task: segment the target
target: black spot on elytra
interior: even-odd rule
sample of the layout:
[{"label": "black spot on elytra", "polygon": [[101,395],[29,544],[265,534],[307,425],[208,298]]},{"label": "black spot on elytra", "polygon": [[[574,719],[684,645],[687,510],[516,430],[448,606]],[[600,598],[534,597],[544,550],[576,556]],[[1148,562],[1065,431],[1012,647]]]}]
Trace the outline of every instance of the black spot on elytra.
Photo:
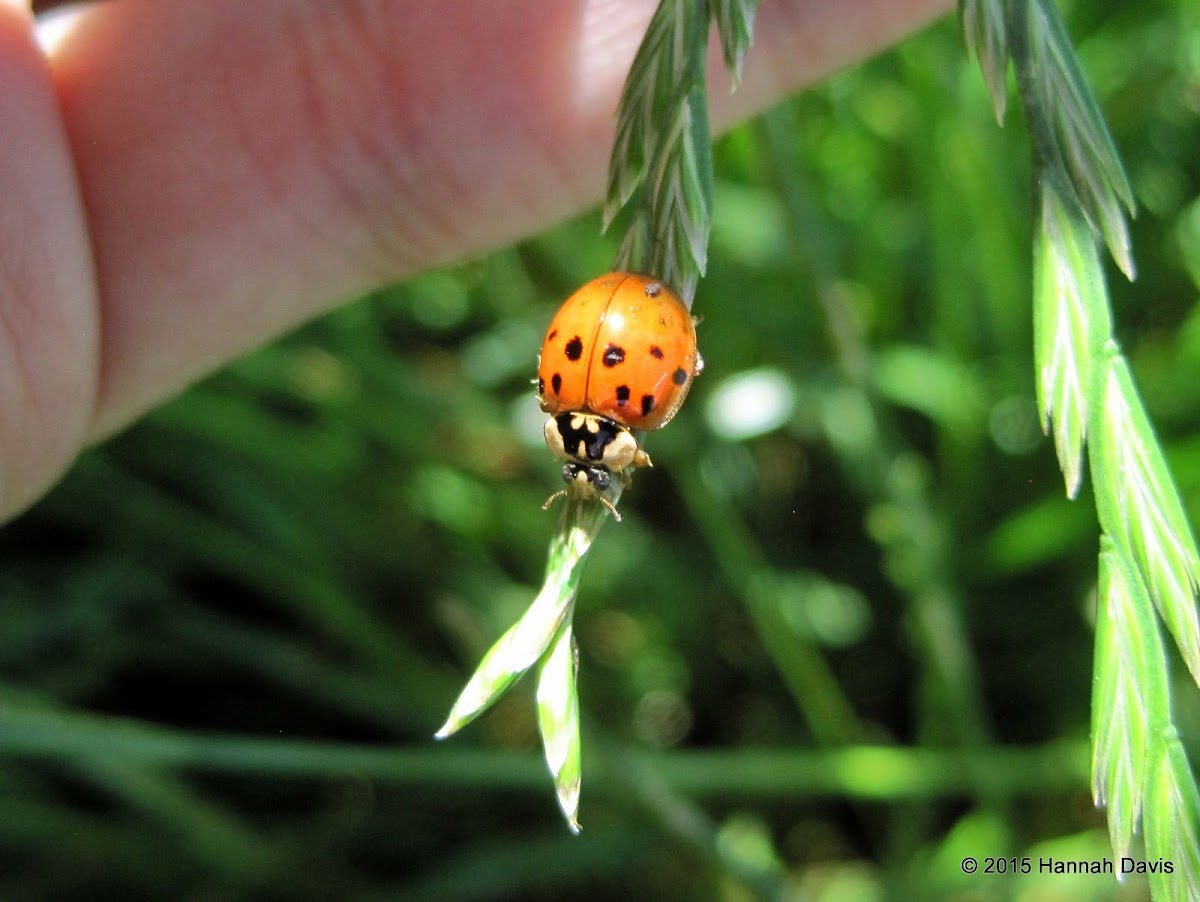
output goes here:
[{"label": "black spot on elytra", "polygon": [[565,353],[567,358],[572,361],[578,361],[582,355],[583,347],[582,339],[578,336],[574,336],[565,346]]},{"label": "black spot on elytra", "polygon": [[561,374],[555,373],[551,379],[551,386],[555,395],[559,394],[561,390],[562,382]]},{"label": "black spot on elytra", "polygon": [[655,400],[654,396],[650,394],[642,395],[641,404],[642,415],[645,416],[649,415],[654,408],[655,404]]},{"label": "black spot on elytra", "polygon": [[655,358],[660,360],[664,359],[664,353],[660,347],[656,346],[651,346],[650,351],[651,356]]},{"label": "black spot on elytra", "polygon": [[662,292],[663,287],[660,283],[652,282],[646,285],[644,290],[647,297],[653,298],[657,296]]},{"label": "black spot on elytra", "polygon": [[673,381],[676,385],[683,385],[688,380],[688,373],[682,368],[677,368],[674,372],[672,377]]},{"label": "black spot on elytra", "polygon": [[625,385],[621,385],[616,388],[616,398],[618,406],[624,406],[629,400],[631,393],[629,386]]},{"label": "black spot on elytra", "polygon": [[602,359],[603,365],[608,368],[612,368],[623,362],[625,358],[625,350],[621,347],[614,344],[609,344],[605,350]]},{"label": "black spot on elytra", "polygon": [[556,338],[558,334],[558,330],[556,329],[550,332],[546,337],[546,342],[549,342]]}]

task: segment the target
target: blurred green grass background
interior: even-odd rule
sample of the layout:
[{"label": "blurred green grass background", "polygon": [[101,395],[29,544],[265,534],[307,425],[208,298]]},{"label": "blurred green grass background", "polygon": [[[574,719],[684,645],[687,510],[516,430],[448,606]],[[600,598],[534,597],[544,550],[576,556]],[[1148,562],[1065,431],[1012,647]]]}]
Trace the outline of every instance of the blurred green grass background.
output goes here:
[{"label": "blurred green grass background", "polygon": [[[639,475],[591,557],[576,613],[585,724],[584,834],[572,839],[560,819],[539,754],[530,688],[523,684],[476,725],[442,745],[430,739],[481,654],[534,596],[555,519],[540,504],[559,484],[530,384],[542,331],[560,300],[611,261],[617,239],[598,237],[594,211],[509,251],[416,278],[349,305],[226,368],[83,459],[50,495],[0,535],[0,899],[750,899],[1122,899],[1146,899],[1144,881],[1037,874],[1038,856],[1095,860],[1109,854],[1103,816],[1089,800],[1087,743],[1097,534],[1088,490],[1072,504],[1036,419],[1030,344],[1030,208],[1026,140],[1015,114],[1001,132],[951,17],[892,51],[843,73],[720,139],[711,263],[695,304],[706,368],[681,416],[648,442],[657,467]],[[1137,192],[1135,285],[1109,268],[1117,327],[1195,523],[1200,499],[1200,7],[1186,0],[1071,5],[1068,20]],[[1200,695],[1179,666],[1173,704],[1193,761],[1200,755]],[[1034,856],[1034,874],[966,877],[958,864],[963,856]]]}]

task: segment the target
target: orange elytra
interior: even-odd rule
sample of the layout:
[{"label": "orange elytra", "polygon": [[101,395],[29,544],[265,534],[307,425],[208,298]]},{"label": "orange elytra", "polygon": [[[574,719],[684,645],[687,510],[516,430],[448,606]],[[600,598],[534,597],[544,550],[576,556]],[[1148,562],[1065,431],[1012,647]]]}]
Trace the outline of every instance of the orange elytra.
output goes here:
[{"label": "orange elytra", "polygon": [[542,410],[552,415],[545,428],[546,441],[554,454],[566,462],[563,475],[569,491],[610,504],[605,496],[612,483],[612,473],[623,475],[628,467],[650,466],[650,459],[640,448],[631,430],[654,430],[667,424],[678,411],[703,363],[697,349],[694,321],[680,298],[660,281],[650,276],[613,272],[600,277],[581,287],[565,301],[549,325],[539,358],[538,397]]}]

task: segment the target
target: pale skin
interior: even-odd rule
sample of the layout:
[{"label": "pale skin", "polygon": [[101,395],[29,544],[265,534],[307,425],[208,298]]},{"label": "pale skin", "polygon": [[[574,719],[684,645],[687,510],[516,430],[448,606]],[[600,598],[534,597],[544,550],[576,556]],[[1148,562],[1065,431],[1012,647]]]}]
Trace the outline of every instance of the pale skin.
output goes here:
[{"label": "pale skin", "polygon": [[[59,477],[82,448],[118,430],[214,368],[304,320],[386,282],[512,243],[593,205],[601,198],[618,92],[654,0],[170,0],[115,0],[87,7],[63,41],[44,50],[33,34],[28,0],[0,0],[0,519],[9,518],[36,499]],[[741,88],[731,95],[717,53],[709,53],[713,128],[721,129],[909,34],[952,8],[950,0],[764,0]]]}]

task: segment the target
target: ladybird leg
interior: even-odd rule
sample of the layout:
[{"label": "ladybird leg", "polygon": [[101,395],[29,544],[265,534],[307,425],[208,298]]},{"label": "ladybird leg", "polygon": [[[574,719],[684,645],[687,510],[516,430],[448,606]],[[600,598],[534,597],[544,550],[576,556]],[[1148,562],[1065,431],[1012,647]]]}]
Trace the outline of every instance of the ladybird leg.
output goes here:
[{"label": "ladybird leg", "polygon": [[635,454],[632,463],[629,465],[636,468],[647,467],[654,467],[649,455],[643,450],[639,448]]}]

